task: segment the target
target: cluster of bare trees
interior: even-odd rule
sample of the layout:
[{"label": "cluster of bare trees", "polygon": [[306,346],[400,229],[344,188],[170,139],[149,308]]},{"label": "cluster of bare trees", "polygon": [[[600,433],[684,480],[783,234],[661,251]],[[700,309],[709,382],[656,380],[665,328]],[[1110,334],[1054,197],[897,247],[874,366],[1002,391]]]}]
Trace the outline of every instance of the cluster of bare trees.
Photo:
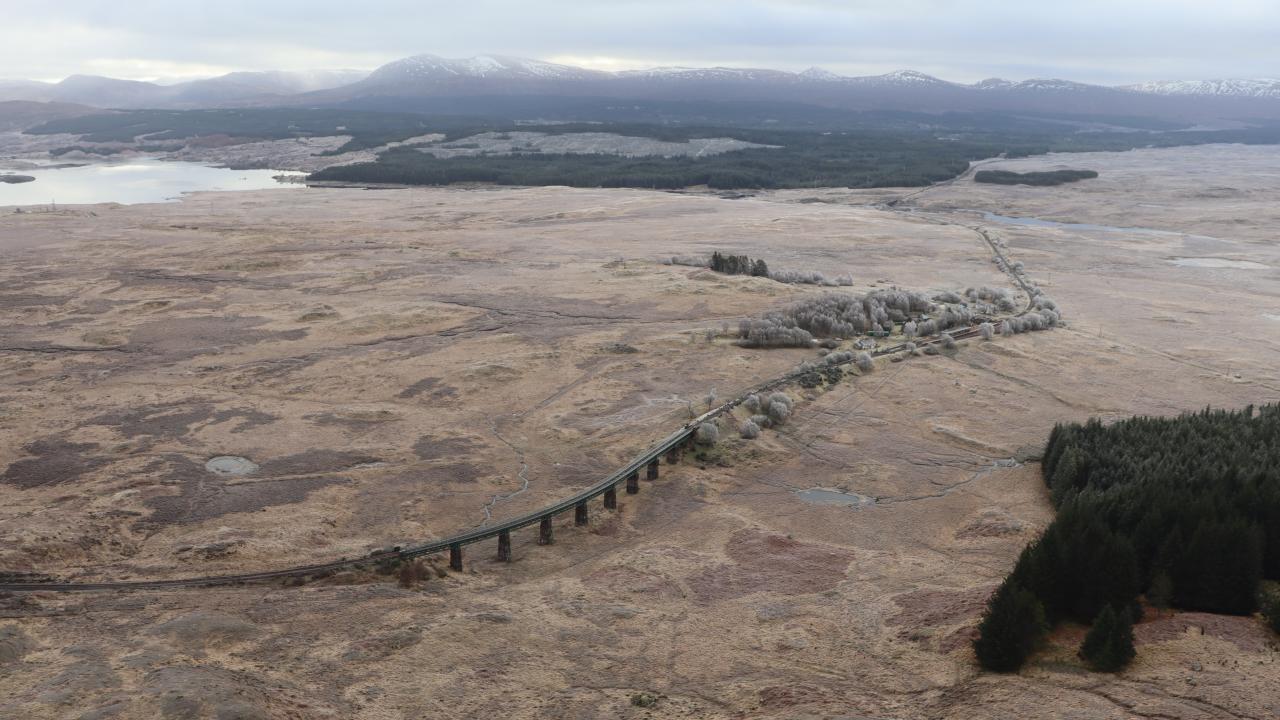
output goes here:
[{"label": "cluster of bare trees", "polygon": [[790,416],[793,402],[789,396],[781,392],[776,392],[766,396],[751,394],[744,400],[743,405],[747,411],[753,413],[751,421],[760,427],[784,424]]},{"label": "cluster of bare trees", "polygon": [[774,392],[762,401],[762,408],[769,419],[772,425],[780,425],[785,423],[789,418],[792,413],[792,399],[784,393],[780,392]]},{"label": "cluster of bare trees", "polygon": [[756,347],[787,346],[802,346],[814,337],[849,338],[868,332],[891,332],[895,322],[907,321],[912,314],[930,310],[933,306],[928,297],[922,294],[896,290],[878,290],[866,295],[839,293],[829,293],[801,300],[766,314],[760,320],[745,320],[740,324],[739,333],[744,345]]},{"label": "cluster of bare trees", "polygon": [[852,286],[854,282],[851,274],[842,274],[829,279],[821,271],[776,270],[769,273],[769,277],[775,281],[790,284],[810,284],[830,287],[841,286]]},{"label": "cluster of bare trees", "polygon": [[759,436],[761,429],[784,424],[791,415],[793,400],[783,392],[776,392],[765,396],[754,394],[748,395],[742,403],[743,407],[753,415],[747,420],[743,421],[739,427],[739,435],[745,439],[753,439]]},{"label": "cluster of bare trees", "polygon": [[[986,286],[966,289],[965,294],[971,304],[977,305],[982,304],[989,305],[1002,312],[1013,312],[1017,307],[1013,294],[1007,288],[993,288]],[[984,311],[981,307],[979,311]]]},{"label": "cluster of bare trees", "polygon": [[903,334],[908,339],[913,339],[917,337],[930,337],[957,327],[970,325],[974,318],[974,313],[968,306],[948,306],[934,318],[913,322],[904,323]]},{"label": "cluster of bare trees", "polygon": [[814,337],[808,331],[795,327],[789,327],[769,319],[745,319],[740,322],[739,327],[740,345],[747,347],[809,347],[813,345]]},{"label": "cluster of bare trees", "polygon": [[1038,310],[1048,310],[1057,311],[1058,308],[1056,303],[1050,298],[1041,294],[1037,294],[1033,299],[1033,307]]},{"label": "cluster of bare trees", "polygon": [[1037,312],[1029,312],[1022,316],[1009,318],[1002,322],[1000,330],[1002,335],[1009,335],[1027,332],[1045,330],[1057,326],[1060,321],[1060,315],[1054,310],[1045,309]]},{"label": "cluster of bare trees", "polygon": [[849,362],[854,359],[854,353],[851,351],[839,351],[827,354],[823,359],[824,362],[829,365],[835,365]]}]

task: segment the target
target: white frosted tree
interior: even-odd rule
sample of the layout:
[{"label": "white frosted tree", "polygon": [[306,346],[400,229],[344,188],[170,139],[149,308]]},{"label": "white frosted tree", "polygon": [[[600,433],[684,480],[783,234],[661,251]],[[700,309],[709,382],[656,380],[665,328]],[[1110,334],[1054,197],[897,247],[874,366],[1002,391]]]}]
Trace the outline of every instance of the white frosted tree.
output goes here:
[{"label": "white frosted tree", "polygon": [[717,425],[712,422],[702,422],[699,426],[696,432],[696,440],[699,444],[706,445],[715,445],[719,439],[719,430]]}]

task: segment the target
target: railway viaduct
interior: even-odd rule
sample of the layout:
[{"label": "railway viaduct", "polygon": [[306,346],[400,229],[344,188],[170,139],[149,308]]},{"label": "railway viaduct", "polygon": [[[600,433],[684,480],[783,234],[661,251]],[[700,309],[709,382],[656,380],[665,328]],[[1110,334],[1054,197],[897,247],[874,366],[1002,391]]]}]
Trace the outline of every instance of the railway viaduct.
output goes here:
[{"label": "railway viaduct", "polygon": [[[72,583],[68,582],[0,582],[0,592],[73,592],[127,590],[156,590],[240,584],[290,578],[322,577],[337,571],[361,566],[400,562],[447,552],[450,566],[455,571],[463,570],[464,547],[497,538],[497,559],[510,562],[512,558],[511,532],[537,524],[539,546],[554,543],[554,521],[557,516],[573,510],[576,525],[583,526],[589,523],[591,501],[601,497],[604,510],[616,510],[618,488],[629,494],[640,492],[642,471],[647,481],[658,480],[663,457],[671,465],[678,463],[684,451],[694,444],[695,433],[701,424],[730,413],[750,395],[770,392],[794,382],[809,370],[798,370],[759,384],[688,422],[597,483],[557,503],[517,517],[421,544],[375,552],[359,558],[345,558],[325,563],[252,573],[175,579]],[[978,327],[972,326],[951,334],[957,340],[978,336]],[[881,356],[900,352],[906,347],[900,344],[875,350],[872,355]],[[919,345],[941,342],[940,338],[932,341],[918,340]],[[855,362],[848,360],[832,364],[837,367]]]}]

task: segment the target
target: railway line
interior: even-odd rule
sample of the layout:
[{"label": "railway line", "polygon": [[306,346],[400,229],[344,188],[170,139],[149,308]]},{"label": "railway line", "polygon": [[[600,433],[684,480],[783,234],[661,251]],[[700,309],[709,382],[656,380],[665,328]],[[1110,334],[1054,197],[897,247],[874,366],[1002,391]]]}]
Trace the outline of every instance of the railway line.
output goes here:
[{"label": "railway line", "polygon": [[[505,521],[465,531],[443,538],[353,558],[343,558],[329,562],[249,573],[152,580],[85,582],[0,582],[0,592],[75,592],[174,589],[244,584],[294,578],[322,577],[342,570],[414,559],[448,552],[452,569],[462,570],[463,547],[487,540],[498,539],[498,559],[509,561],[511,532],[539,524],[539,545],[553,542],[554,517],[573,510],[577,526],[589,522],[589,501],[602,497],[605,509],[616,508],[616,492],[621,485],[629,495],[639,492],[639,474],[644,471],[648,480],[657,480],[662,457],[667,456],[670,463],[690,443],[700,424],[731,412],[750,395],[771,392],[796,381],[809,370],[797,370],[753,386],[726,402],[689,421],[595,484],[557,503]],[[950,334],[957,340],[975,337],[980,333],[976,325]],[[904,351],[905,343],[874,350],[873,355],[882,356]],[[916,343],[923,346],[942,341],[936,339]],[[832,364],[838,366],[852,364],[852,360]]]},{"label": "railway line", "polygon": [[[753,386],[726,402],[687,422],[593,485],[557,503],[505,521],[468,530],[443,538],[377,552],[355,558],[344,558],[322,563],[248,573],[166,579],[88,582],[0,582],[0,592],[72,592],[161,590],[245,584],[286,579],[323,577],[339,571],[368,566],[399,562],[448,552],[450,568],[461,571],[463,564],[463,548],[487,540],[498,539],[498,560],[510,561],[511,557],[511,532],[539,524],[538,545],[552,544],[555,517],[572,510],[578,526],[589,524],[590,501],[602,497],[605,510],[615,510],[617,489],[622,486],[627,494],[638,494],[640,471],[644,471],[648,480],[657,480],[662,457],[666,456],[669,464],[676,462],[683,449],[691,443],[700,424],[731,412],[751,395],[770,392],[794,382],[810,370],[796,370]],[[1002,268],[1028,296],[1028,307],[1017,314],[1026,314],[1035,295],[985,229],[965,225],[981,236],[994,255],[1000,259]],[[969,339],[980,335],[979,323],[997,318],[977,318],[970,327],[948,333],[955,340]],[[872,356],[883,356],[905,351],[906,343],[874,349]],[[915,345],[921,347],[943,342],[939,337],[932,339],[916,338]],[[837,367],[855,362],[851,359],[832,364]]]}]

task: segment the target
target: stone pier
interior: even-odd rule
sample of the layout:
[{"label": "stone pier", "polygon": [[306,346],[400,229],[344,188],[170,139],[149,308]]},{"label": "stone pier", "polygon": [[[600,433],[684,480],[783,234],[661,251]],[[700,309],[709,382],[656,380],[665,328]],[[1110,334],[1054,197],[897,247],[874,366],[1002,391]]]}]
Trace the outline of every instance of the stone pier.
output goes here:
[{"label": "stone pier", "polygon": [[503,531],[499,532],[498,543],[497,559],[502,562],[511,562],[512,558],[510,531]]}]

